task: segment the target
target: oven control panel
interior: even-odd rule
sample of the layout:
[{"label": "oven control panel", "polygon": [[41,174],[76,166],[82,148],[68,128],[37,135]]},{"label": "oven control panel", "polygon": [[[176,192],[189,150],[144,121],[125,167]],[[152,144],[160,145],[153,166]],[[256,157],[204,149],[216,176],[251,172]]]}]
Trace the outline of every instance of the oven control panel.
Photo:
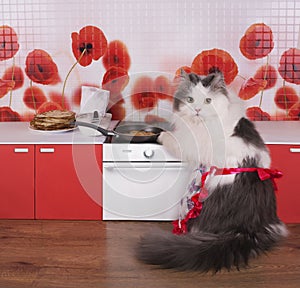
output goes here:
[{"label": "oven control panel", "polygon": [[103,146],[103,161],[113,162],[116,161],[123,162],[130,161],[151,161],[156,162],[172,161],[181,162],[181,160],[175,157],[168,152],[162,145],[146,143],[140,144],[113,143],[105,143]]},{"label": "oven control panel", "polygon": [[144,153],[144,155],[147,159],[151,159],[154,155],[155,153],[153,149],[147,148],[149,149],[144,150],[143,155]]}]

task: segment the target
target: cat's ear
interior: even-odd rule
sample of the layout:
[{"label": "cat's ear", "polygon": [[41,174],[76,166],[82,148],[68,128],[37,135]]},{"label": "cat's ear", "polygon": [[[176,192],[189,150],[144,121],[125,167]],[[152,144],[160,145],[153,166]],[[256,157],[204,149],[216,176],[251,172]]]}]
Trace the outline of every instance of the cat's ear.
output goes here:
[{"label": "cat's ear", "polygon": [[225,90],[226,92],[226,85],[224,79],[223,73],[219,71],[215,71],[215,72],[208,75],[201,80],[203,86],[205,87],[209,87],[212,91],[223,90],[223,94]]},{"label": "cat's ear", "polygon": [[195,85],[197,85],[200,81],[201,80],[200,76],[194,73],[188,73],[182,69],[180,71],[181,80],[182,78],[184,81],[188,81],[194,84]]},{"label": "cat's ear", "polygon": [[216,75],[214,74],[210,74],[208,75],[201,80],[202,84],[204,87],[208,87],[212,85],[212,84],[215,79]]},{"label": "cat's ear", "polygon": [[182,68],[180,70],[180,77],[181,77],[187,80],[189,79],[189,76],[187,72]]},{"label": "cat's ear", "polygon": [[189,75],[188,73],[189,81],[195,85],[197,85],[201,80],[200,76],[194,73],[190,73]]}]

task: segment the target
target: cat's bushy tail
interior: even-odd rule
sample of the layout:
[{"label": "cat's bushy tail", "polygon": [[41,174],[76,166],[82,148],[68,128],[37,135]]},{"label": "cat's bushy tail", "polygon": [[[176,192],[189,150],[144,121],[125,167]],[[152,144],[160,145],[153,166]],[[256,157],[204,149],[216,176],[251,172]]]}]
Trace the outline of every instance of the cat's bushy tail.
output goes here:
[{"label": "cat's bushy tail", "polygon": [[207,271],[217,272],[224,268],[230,270],[233,268],[239,269],[248,265],[248,261],[252,258],[271,249],[280,239],[280,234],[268,229],[261,232],[252,234],[248,233],[231,233],[217,234],[203,233],[180,235],[173,234],[163,231],[156,231],[148,234],[141,238],[136,251],[138,259],[148,264],[159,265],[164,268],[174,268],[178,270],[196,270],[202,272],[209,272]]}]

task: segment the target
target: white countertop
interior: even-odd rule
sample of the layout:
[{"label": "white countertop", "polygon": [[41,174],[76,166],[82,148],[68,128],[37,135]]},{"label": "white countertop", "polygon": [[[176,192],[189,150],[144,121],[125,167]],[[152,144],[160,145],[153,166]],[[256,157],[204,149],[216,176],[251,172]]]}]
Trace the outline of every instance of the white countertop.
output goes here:
[{"label": "white countertop", "polygon": [[[100,134],[96,136],[88,136],[81,133],[79,129],[73,131],[61,133],[55,133],[40,131],[33,131],[29,129],[29,122],[0,122],[0,144],[103,144],[106,138]],[[300,121],[258,121],[254,123],[266,144],[300,144]],[[112,121],[111,127],[115,126],[118,121]]]},{"label": "white countertop", "polygon": [[263,139],[266,144],[300,144],[300,121],[256,121],[254,123],[257,129],[261,135]]},{"label": "white countertop", "polygon": [[102,135],[96,131],[97,136],[87,136],[80,132],[79,128],[72,131],[64,132],[57,133],[49,131],[36,131],[29,129],[29,122],[0,122],[0,144],[103,144],[106,138],[106,137]]}]

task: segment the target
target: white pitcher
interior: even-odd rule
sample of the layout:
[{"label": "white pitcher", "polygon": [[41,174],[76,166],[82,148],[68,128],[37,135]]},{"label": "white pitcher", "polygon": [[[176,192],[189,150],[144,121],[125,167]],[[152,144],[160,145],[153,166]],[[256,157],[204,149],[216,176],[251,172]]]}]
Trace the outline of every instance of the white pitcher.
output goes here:
[{"label": "white pitcher", "polygon": [[[76,118],[78,121],[89,122],[102,127],[106,129],[109,125],[111,120],[111,114],[105,113],[109,102],[109,98],[110,92],[99,88],[88,86],[82,86],[81,94],[80,109],[78,114]],[[97,130],[81,126],[79,126],[80,132],[87,136],[101,136],[103,135],[99,132]]]},{"label": "white pitcher", "polygon": [[109,91],[94,87],[88,86],[82,86],[81,89],[81,96],[80,109],[79,114],[90,114],[94,116],[98,115],[99,118],[104,117],[105,115],[109,100],[110,93]]}]

